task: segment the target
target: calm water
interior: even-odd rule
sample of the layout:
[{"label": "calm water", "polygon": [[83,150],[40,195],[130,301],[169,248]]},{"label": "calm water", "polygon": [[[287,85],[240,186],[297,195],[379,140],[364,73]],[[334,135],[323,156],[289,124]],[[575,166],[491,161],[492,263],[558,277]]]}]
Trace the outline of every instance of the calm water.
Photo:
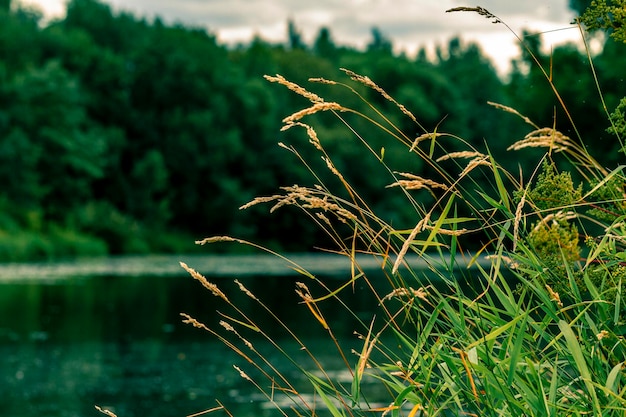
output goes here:
[{"label": "calm water", "polygon": [[[205,331],[181,323],[180,312],[188,313],[214,329],[219,329],[217,310],[235,318],[236,313],[221,300],[214,297],[178,267],[178,261],[183,260],[215,282],[235,304],[239,305],[301,364],[313,368],[301,351],[263,310],[236,288],[232,278],[237,278],[262,300],[298,334],[330,371],[346,374],[325,332],[295,296],[295,281],[306,281],[274,257],[157,257],[108,259],[54,264],[0,265],[0,415],[17,417],[98,416],[95,405],[109,408],[120,417],[151,416],[187,416],[216,406],[218,398],[236,416],[278,415],[276,410],[231,366],[236,364],[254,378],[260,377],[249,364]],[[332,287],[337,287],[349,277],[349,268],[340,259],[315,257],[297,257],[300,263],[323,275]],[[334,319],[334,330],[349,354],[351,348],[360,349],[361,343],[352,333],[359,327],[357,319],[332,308],[336,303],[320,303],[326,314]],[[290,363],[252,332],[240,331],[267,358],[294,381],[297,389],[310,392],[308,385]],[[369,321],[376,302],[368,291],[358,285],[348,302],[357,314]],[[209,415],[226,415],[219,412]]]}]

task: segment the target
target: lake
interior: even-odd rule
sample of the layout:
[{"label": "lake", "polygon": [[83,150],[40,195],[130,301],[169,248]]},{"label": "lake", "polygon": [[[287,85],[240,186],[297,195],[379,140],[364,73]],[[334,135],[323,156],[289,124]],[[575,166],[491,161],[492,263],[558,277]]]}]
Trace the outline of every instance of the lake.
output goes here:
[{"label": "lake", "polygon": [[[236,278],[269,307],[306,345],[327,370],[349,385],[350,376],[327,333],[295,295],[296,281],[307,282],[315,296],[323,295],[311,280],[298,274],[285,262],[273,256],[203,256],[193,255],[108,258],[46,264],[12,264],[0,266],[0,415],[13,417],[100,416],[94,405],[108,408],[120,417],[151,416],[188,416],[217,406],[216,398],[235,416],[274,416],[279,412],[232,366],[237,365],[254,379],[263,382],[263,388],[272,389],[252,366],[208,332],[182,323],[180,313],[187,313],[213,329],[221,330],[217,311],[234,318],[237,313],[222,300],[212,295],[180,267],[178,262],[183,261],[203,274],[247,314],[301,366],[315,368],[304,350],[255,302],[239,290],[233,282]],[[358,281],[355,288],[344,291],[346,302],[355,315],[351,316],[337,309],[334,300],[319,303],[325,314],[333,319],[333,329],[353,367],[357,359],[349,350],[361,350],[362,342],[353,333],[355,329],[364,330],[360,320],[369,322],[377,304],[370,290]],[[290,258],[319,276],[332,288],[337,288],[351,278],[347,259],[329,255],[295,255]],[[256,333],[239,326],[238,330],[266,358],[294,383],[294,387],[301,392],[313,392],[309,384],[289,361]],[[373,273],[380,269],[378,260],[363,257],[359,263]],[[277,403],[286,399],[278,393],[274,399]],[[372,388],[371,401],[376,401],[376,390]],[[380,286],[386,286],[381,273]],[[209,415],[227,415],[220,411]],[[239,343],[234,335],[229,341]]]},{"label": "lake", "polygon": [[[250,367],[244,360],[207,332],[182,323],[180,313],[184,311],[213,328],[219,328],[216,309],[231,315],[227,306],[189,276],[177,263],[182,260],[205,275],[223,290],[235,304],[240,305],[256,318],[280,344],[297,356],[301,352],[296,344],[233,284],[233,277],[239,280],[307,341],[307,345],[331,366],[339,367],[325,332],[295,296],[295,281],[304,281],[285,263],[272,256],[159,256],[155,257],[128,257],[42,264],[16,264],[0,266],[0,397],[0,415],[17,417],[101,415],[93,406],[108,407],[120,417],[147,416],[185,416],[215,407],[217,398],[236,416],[272,415],[276,413],[248,382],[242,379],[232,365],[245,369]],[[296,255],[295,259],[302,265],[337,282],[349,276],[349,268],[344,259],[325,256]],[[295,370],[268,343],[254,346],[288,374]],[[338,336],[355,341],[351,320],[344,320]],[[353,297],[354,308],[370,308],[371,297]]]}]

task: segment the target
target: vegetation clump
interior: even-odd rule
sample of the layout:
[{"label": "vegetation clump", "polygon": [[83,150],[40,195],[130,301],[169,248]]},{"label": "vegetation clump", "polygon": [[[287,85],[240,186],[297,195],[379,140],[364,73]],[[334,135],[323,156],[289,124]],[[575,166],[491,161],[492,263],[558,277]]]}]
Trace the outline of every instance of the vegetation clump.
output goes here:
[{"label": "vegetation clump", "polygon": [[[521,70],[512,78],[519,89],[542,80],[548,91],[529,90],[530,109],[543,114],[552,123],[536,125],[534,118],[507,105],[491,102],[492,110],[514,115],[530,132],[520,135],[507,151],[530,154],[517,166],[488,146],[445,131],[435,119],[415,113],[391,93],[414,99],[418,87],[396,86],[396,76],[374,78],[346,68],[336,77],[319,76],[310,80],[311,89],[280,75],[266,77],[300,99],[296,112],[283,119],[285,139],[278,148],[300,163],[308,183],[291,185],[242,205],[243,210],[270,203],[270,212],[299,211],[322,234],[325,250],[350,261],[341,283],[315,275],[271,249],[241,238],[220,235],[203,239],[200,244],[233,244],[273,253],[288,263],[301,278],[294,285],[293,308],[309,313],[310,321],[294,329],[238,280],[237,287],[250,301],[244,306],[233,304],[230,294],[185,263],[180,265],[229,310],[219,311],[219,323],[205,323],[183,312],[183,322],[210,333],[240,356],[232,371],[249,383],[279,415],[346,417],[378,414],[396,416],[624,416],[626,412],[626,304],[624,300],[626,273],[626,206],[624,165],[610,169],[591,155],[581,134],[557,83],[560,67],[545,67],[536,42],[525,43],[527,62],[539,67],[525,79]],[[321,349],[336,351],[341,373],[333,372],[317,358],[309,336],[317,328],[326,343]],[[349,291],[373,298],[375,314],[365,316],[344,300]],[[150,155],[141,169],[152,173],[171,163],[166,153]],[[201,115],[182,107],[170,128],[203,120]],[[275,357],[257,349],[257,339],[267,341],[291,368],[278,367]],[[379,54],[381,66],[395,67],[384,60],[390,48],[379,35],[373,53]],[[258,316],[247,311],[251,305],[276,322],[271,330],[257,324]],[[451,11],[472,11],[499,24],[503,21],[484,8],[456,8]],[[219,399],[215,406],[197,414],[232,413]],[[624,17],[612,8],[608,17],[613,28],[620,29]],[[379,268],[375,273],[362,267],[362,257],[377,259]],[[572,140],[551,119],[564,114],[565,128],[575,134]],[[417,108],[437,115],[435,103],[415,101]],[[295,52],[301,55],[303,46],[294,28],[290,27]],[[355,334],[348,338],[339,330],[347,318]],[[237,148],[239,136],[224,125],[223,131]],[[239,184],[220,184],[228,195],[237,192]],[[613,128],[621,144],[619,117],[613,117]],[[305,385],[291,379],[294,371],[306,377]],[[304,360],[281,343],[290,340]],[[89,6],[89,2],[73,1],[73,8]],[[607,13],[598,1],[594,13]],[[381,86],[384,81],[394,88],[391,92]],[[446,92],[445,82],[434,87]],[[114,417],[112,412],[99,408],[102,413]],[[163,35],[158,26],[153,34]]]},{"label": "vegetation clump", "polygon": [[[233,314],[224,313],[222,327],[236,334],[240,344],[234,344],[223,333],[185,314],[184,321],[217,336],[242,356],[237,371],[284,415],[335,416],[383,415],[594,416],[623,416],[626,411],[626,310],[623,298],[626,277],[625,174],[623,165],[609,171],[588,152],[583,136],[572,140],[553,126],[542,128],[530,118],[509,106],[493,103],[494,107],[517,116],[533,129],[507,149],[538,156],[533,169],[516,174],[494,156],[488,146],[480,149],[456,135],[420,124],[419,117],[369,77],[346,69],[344,79],[313,78],[310,85],[345,90],[357,97],[360,107],[325,100],[321,94],[279,76],[268,78],[310,101],[308,106],[284,119],[284,129],[302,128],[308,141],[300,144],[295,137],[279,145],[309,169],[313,184],[284,187],[276,194],[256,198],[243,209],[271,202],[271,212],[284,207],[298,208],[325,233],[330,251],[350,261],[349,277],[338,286],[291,263],[302,279],[294,288],[303,308],[311,313],[311,324],[322,328],[350,378],[336,378],[315,357],[313,349],[243,285],[239,288],[266,310],[309,357],[312,368],[294,359],[245,312],[232,304]],[[376,173],[385,179],[382,197],[411,208],[412,216],[400,219],[372,210],[371,195],[361,193],[361,185],[338,167],[347,167],[334,155],[331,136],[319,135],[314,125],[327,115],[333,116],[363,150],[363,158],[374,158],[382,169]],[[253,348],[242,332],[250,329],[269,341],[308,379],[309,387],[298,387]],[[344,302],[346,292],[364,288],[376,299],[376,314],[364,318]],[[389,155],[390,144],[399,144],[414,161],[412,169]],[[356,339],[340,337],[335,329],[347,316],[354,322]],[[363,88],[374,90],[391,109],[381,110],[361,94]],[[185,265],[192,275],[217,296],[228,299],[216,286]],[[565,101],[549,75],[553,69],[541,68],[552,93],[564,107]],[[377,258],[381,270],[375,274],[361,267],[362,256]],[[245,240],[219,236],[200,243],[232,242],[264,249]],[[402,128],[397,116],[406,118],[419,133],[415,138]],[[311,157],[299,149],[312,147],[325,164],[316,167]],[[500,22],[497,17],[484,9],[463,8]],[[382,133],[389,139],[383,147],[373,145]],[[358,173],[378,182],[369,170]],[[213,411],[228,410],[220,403]],[[324,171],[331,174],[332,181],[320,174]],[[290,405],[281,406],[284,396]]]},{"label": "vegetation clump", "polygon": [[626,42],[626,28],[623,21],[626,21],[626,1],[622,0],[592,0],[590,5],[580,18],[580,20],[590,31],[601,30],[608,32],[616,41]]}]

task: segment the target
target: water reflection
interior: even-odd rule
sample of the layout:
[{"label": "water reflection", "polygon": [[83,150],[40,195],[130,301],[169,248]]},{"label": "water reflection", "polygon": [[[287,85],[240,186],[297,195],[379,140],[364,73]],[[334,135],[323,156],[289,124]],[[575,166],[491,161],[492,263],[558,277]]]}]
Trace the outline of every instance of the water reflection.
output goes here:
[{"label": "water reflection", "polygon": [[[99,416],[93,405],[107,406],[121,417],[146,416],[184,416],[216,406],[215,398],[222,400],[238,416],[275,415],[276,411],[255,395],[254,390],[231,366],[236,363],[245,369],[245,362],[208,334],[181,323],[179,313],[186,312],[215,329],[220,318],[215,311],[231,314],[228,306],[186,275],[118,275],[74,276],[52,282],[40,279],[4,280],[0,287],[0,364],[3,372],[0,381],[0,415],[20,417],[41,416]],[[341,367],[323,330],[294,295],[295,281],[304,278],[284,275],[252,276],[237,277],[294,330],[330,369]],[[262,309],[235,287],[232,278],[211,277],[229,297],[278,340],[286,334]],[[258,349],[286,372],[296,375],[296,371],[268,345],[263,345],[253,332],[242,329],[243,336],[250,339]],[[335,333],[345,341],[349,353],[351,345],[358,349],[358,342],[352,334],[358,318],[347,316],[334,327]],[[365,289],[358,289],[348,301],[355,312],[364,314],[377,304]],[[286,340],[280,344],[293,356],[306,363],[300,346]],[[321,303],[323,309],[333,305]]]}]

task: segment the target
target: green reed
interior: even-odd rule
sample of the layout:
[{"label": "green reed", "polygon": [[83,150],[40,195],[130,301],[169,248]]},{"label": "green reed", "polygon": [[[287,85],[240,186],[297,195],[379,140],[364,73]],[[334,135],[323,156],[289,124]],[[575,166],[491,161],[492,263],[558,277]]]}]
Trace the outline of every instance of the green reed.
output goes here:
[{"label": "green reed", "polygon": [[[275,195],[258,198],[241,208],[270,203],[272,212],[288,205],[299,209],[326,234],[330,246],[323,249],[350,260],[349,278],[339,285],[326,282],[278,253],[302,278],[293,292],[312,319],[292,330],[260,299],[239,283],[240,290],[269,314],[286,337],[291,338],[310,359],[305,365],[255,322],[245,310],[231,303],[227,295],[187,265],[182,265],[209,290],[232,307],[232,313],[221,313],[220,328],[214,329],[185,314],[184,321],[205,330],[226,344],[244,360],[235,370],[275,406],[275,415],[331,416],[626,416],[626,306],[622,296],[626,279],[626,179],[622,166],[610,171],[598,163],[579,139],[572,139],[551,127],[540,127],[511,107],[491,102],[492,106],[527,122],[529,133],[508,147],[510,152],[523,152],[528,148],[544,150],[532,172],[517,173],[500,164],[487,148],[478,150],[458,136],[440,131],[426,131],[413,113],[369,78],[345,69],[346,81],[311,78],[310,82],[348,91],[362,101],[359,109],[328,100],[280,76],[265,77],[308,99],[312,105],[284,118],[284,129],[302,129],[310,144],[322,159],[332,181],[299,152],[298,146],[279,144],[312,172],[313,184],[284,187]],[[384,193],[401,193],[403,203],[415,212],[411,224],[397,225],[372,209],[373,205],[341,170],[314,127],[315,115],[331,113],[339,125],[351,130],[365,157],[375,157],[388,181]],[[350,379],[346,380],[329,371],[298,334],[312,325],[323,329]],[[396,170],[390,155],[370,144],[372,135],[382,135],[405,150],[402,158],[418,159],[429,175]],[[300,387],[242,335],[249,332],[266,340],[310,383]],[[394,122],[398,116],[384,113],[361,96],[362,86],[374,90],[390,103],[422,133],[416,137],[407,134]],[[343,299],[357,285],[368,289],[377,301],[369,318],[352,311]],[[335,335],[333,328],[348,316],[354,318],[358,349]],[[231,242],[274,253],[257,244],[221,235],[197,243]],[[376,258],[381,269],[373,276],[359,264],[364,256]],[[483,8],[463,8],[478,13],[502,23]],[[217,407],[204,411],[233,414],[218,401]],[[413,262],[417,256],[425,267],[416,268]],[[570,173],[585,180],[577,186]],[[546,78],[559,98],[558,93],[545,69]],[[248,370],[255,370],[256,379],[249,377]]]}]

